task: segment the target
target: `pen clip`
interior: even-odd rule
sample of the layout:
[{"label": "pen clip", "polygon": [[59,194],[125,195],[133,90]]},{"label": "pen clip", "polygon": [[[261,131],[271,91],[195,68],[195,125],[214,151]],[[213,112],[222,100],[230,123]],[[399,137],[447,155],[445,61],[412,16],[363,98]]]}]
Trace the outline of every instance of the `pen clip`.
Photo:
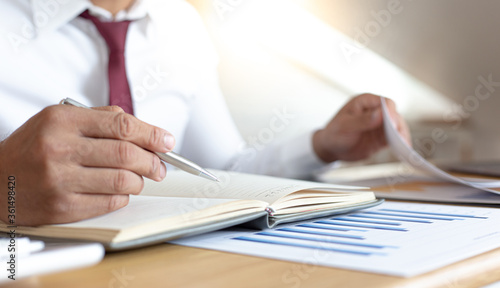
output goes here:
[{"label": "pen clip", "polygon": [[66,105],[70,105],[82,108],[90,108],[85,105],[81,103],[70,98],[63,98],[59,103],[59,104]]}]

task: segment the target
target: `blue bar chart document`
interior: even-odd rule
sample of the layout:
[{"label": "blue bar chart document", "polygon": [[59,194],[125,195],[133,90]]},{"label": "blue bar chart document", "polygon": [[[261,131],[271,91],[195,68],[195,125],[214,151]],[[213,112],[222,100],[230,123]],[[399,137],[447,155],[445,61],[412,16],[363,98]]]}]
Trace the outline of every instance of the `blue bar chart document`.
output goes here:
[{"label": "blue bar chart document", "polygon": [[171,243],[194,247],[203,248],[296,262],[407,277],[418,275],[488,251],[500,247],[500,209],[444,205],[392,202],[387,202],[379,206],[339,216],[312,220],[260,231],[237,228],[176,240]]}]

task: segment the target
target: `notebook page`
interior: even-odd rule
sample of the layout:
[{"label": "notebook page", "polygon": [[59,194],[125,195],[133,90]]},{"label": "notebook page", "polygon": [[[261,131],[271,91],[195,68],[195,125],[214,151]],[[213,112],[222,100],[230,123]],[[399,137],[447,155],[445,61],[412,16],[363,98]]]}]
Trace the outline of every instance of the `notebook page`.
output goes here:
[{"label": "notebook page", "polygon": [[330,189],[347,192],[357,190],[362,190],[367,188],[342,185],[328,184],[280,178],[223,171],[211,170],[211,172],[219,178],[220,182],[216,182],[197,177],[182,171],[169,171],[165,180],[160,183],[145,179],[145,186],[141,195],[197,198],[250,199],[260,200],[271,204],[282,197],[286,195],[300,190],[317,188]]},{"label": "notebook page", "polygon": [[[89,228],[96,228],[116,230],[120,230],[151,222],[168,217],[173,217],[180,216],[188,212],[196,211],[199,205],[195,203],[196,199],[155,197],[148,197],[131,195],[129,203],[126,207],[104,215],[73,223],[54,225],[51,226],[58,227]],[[203,199],[205,200],[201,208],[209,208],[217,205],[234,201],[230,199]]]}]

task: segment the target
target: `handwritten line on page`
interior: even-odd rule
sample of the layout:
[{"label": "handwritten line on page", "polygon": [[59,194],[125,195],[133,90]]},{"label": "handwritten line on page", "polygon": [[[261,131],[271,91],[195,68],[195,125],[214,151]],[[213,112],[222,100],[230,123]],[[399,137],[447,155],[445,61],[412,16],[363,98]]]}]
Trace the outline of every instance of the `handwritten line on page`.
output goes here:
[{"label": "handwritten line on page", "polygon": [[488,188],[500,188],[500,181],[494,181],[483,179],[466,177],[468,178],[454,176],[442,170],[426,160],[412,148],[407,144],[397,131],[394,123],[390,117],[385,101],[382,98],[382,106],[385,132],[386,138],[393,151],[400,160],[424,172],[426,172],[445,180],[457,183],[494,193],[500,194],[500,192]]}]

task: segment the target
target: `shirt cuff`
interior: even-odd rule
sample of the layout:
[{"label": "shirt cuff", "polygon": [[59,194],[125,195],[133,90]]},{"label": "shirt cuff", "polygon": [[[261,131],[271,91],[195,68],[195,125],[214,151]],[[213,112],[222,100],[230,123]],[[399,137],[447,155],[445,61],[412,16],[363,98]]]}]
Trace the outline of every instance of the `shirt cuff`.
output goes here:
[{"label": "shirt cuff", "polygon": [[306,178],[311,178],[315,171],[320,169],[328,165],[318,157],[314,151],[312,141],[313,135],[315,131],[308,132],[291,139],[283,148],[281,155],[283,167],[285,168],[285,175],[288,177],[305,179]]}]

